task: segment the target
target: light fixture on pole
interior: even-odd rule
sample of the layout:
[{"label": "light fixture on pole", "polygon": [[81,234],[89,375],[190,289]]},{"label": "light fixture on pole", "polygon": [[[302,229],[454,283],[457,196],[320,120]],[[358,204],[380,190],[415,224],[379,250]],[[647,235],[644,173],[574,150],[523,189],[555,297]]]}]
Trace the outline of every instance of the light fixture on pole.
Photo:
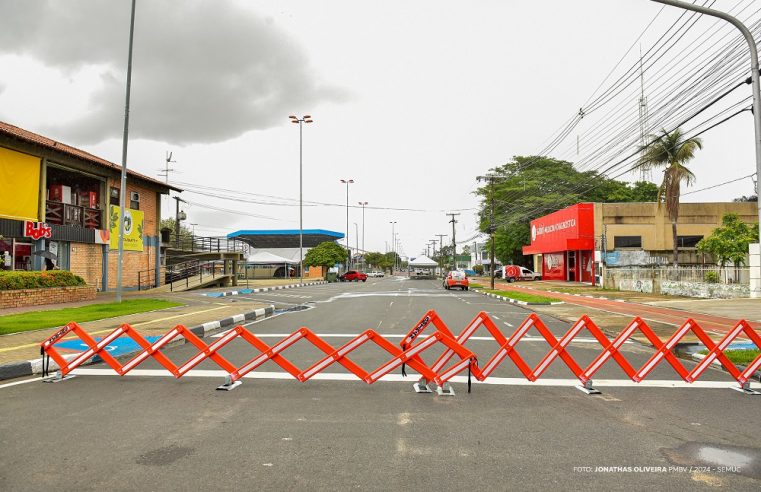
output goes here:
[{"label": "light fixture on pole", "polygon": [[348,256],[346,266],[346,271],[348,271],[350,267],[351,261],[351,254],[349,240],[349,184],[355,183],[353,179],[341,179],[340,182],[346,184],[346,244],[347,252]]},{"label": "light fixture on pole", "polygon": [[136,0],[132,0],[130,24],[128,56],[126,90],[126,95],[123,132],[122,159],[119,205],[120,211],[118,227],[118,244],[117,277],[116,294],[115,301],[120,304],[122,297],[123,259],[124,245],[125,197],[127,193],[127,160],[129,117],[131,82],[133,41]]},{"label": "light fixture on pole", "polygon": [[[759,66],[758,49],[752,33],[742,22],[727,13],[681,1],[673,0],[653,0],[654,2],[673,6],[720,18],[734,25],[742,34],[747,42],[750,54],[751,70],[751,80],[753,100],[752,104],[754,120],[755,140],[756,173],[761,177],[761,83],[759,75]],[[754,280],[761,284],[761,273],[757,271],[751,273],[751,297],[761,297],[758,284],[754,286]],[[758,204],[759,228],[761,232],[761,200]],[[752,278],[757,275],[756,279]]]},{"label": "light fixture on pole", "polygon": [[291,115],[289,117],[292,123],[299,125],[299,270],[300,282],[303,282],[303,171],[303,144],[302,133],[303,123],[312,123],[311,115],[305,115],[301,118]]},{"label": "light fixture on pole", "polygon": [[364,253],[366,253],[365,242],[365,206],[369,204],[368,203],[367,200],[363,202],[358,202],[358,204],[362,206],[362,249]]}]

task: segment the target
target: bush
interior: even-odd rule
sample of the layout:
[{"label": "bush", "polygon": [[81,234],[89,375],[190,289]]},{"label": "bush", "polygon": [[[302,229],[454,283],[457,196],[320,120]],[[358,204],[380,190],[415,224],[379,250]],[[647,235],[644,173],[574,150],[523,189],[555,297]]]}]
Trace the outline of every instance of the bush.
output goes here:
[{"label": "bush", "polygon": [[718,283],[719,281],[719,275],[717,272],[713,271],[708,271],[704,273],[704,281],[707,283]]},{"label": "bush", "polygon": [[0,290],[10,290],[29,289],[86,285],[85,281],[80,277],[68,271],[56,270],[54,271],[0,271]]},{"label": "bush", "polygon": [[480,264],[477,264],[473,266],[473,270],[475,271],[477,275],[482,275],[484,271],[484,266]]}]

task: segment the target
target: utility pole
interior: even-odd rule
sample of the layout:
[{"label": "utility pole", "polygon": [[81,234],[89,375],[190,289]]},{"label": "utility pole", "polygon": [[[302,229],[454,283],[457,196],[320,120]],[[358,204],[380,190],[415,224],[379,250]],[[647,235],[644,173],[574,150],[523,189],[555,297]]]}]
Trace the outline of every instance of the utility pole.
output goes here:
[{"label": "utility pole", "polygon": [[478,176],[476,181],[489,181],[490,214],[488,231],[490,235],[490,287],[493,291],[495,287],[494,285],[495,279],[494,275],[495,265],[495,233],[496,229],[494,219],[494,180],[499,177],[492,174],[482,176]]},{"label": "utility pole", "polygon": [[457,222],[455,217],[461,214],[459,213],[447,213],[447,215],[451,217],[450,223],[452,223],[452,231],[453,237],[452,244],[453,250],[452,254],[453,262],[453,270],[457,270],[456,257],[456,236],[455,225]]},{"label": "utility pole", "polygon": [[175,171],[175,169],[169,167],[172,163],[176,163],[176,161],[172,160],[173,153],[167,150],[165,161],[165,168],[159,171],[159,176],[165,177],[165,183],[168,184],[168,180],[170,173]]},{"label": "utility pole", "polygon": [[181,219],[180,208],[180,202],[187,203],[179,197],[173,197],[176,201],[176,207],[175,228],[176,242],[176,246],[179,250],[180,244],[180,223]]}]

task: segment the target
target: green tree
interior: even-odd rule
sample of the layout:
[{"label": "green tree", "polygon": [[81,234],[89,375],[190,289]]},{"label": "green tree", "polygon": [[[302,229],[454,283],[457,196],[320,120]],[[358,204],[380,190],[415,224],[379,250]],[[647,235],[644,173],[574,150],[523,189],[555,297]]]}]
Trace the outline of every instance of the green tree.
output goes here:
[{"label": "green tree", "polygon": [[[495,241],[495,257],[504,264],[512,263],[527,264],[521,248],[529,243],[529,224],[531,220],[579,202],[613,202],[656,201],[658,188],[655,184],[643,180],[632,185],[627,183],[606,178],[595,171],[577,171],[572,163],[543,156],[516,156],[509,162],[490,171],[496,177],[493,188],[495,209],[494,222],[496,226]],[[487,233],[490,224],[492,190],[488,181],[474,193],[483,199],[480,212],[480,230]]]},{"label": "green tree", "polygon": [[[170,229],[174,240],[175,228],[176,222],[174,218],[165,218],[160,221],[160,225],[159,229]],[[190,240],[192,235],[191,230],[184,226],[182,220],[180,223],[180,238]]]},{"label": "green tree", "polygon": [[745,263],[750,243],[758,242],[758,225],[750,225],[740,220],[737,214],[730,213],[722,216],[722,225],[712,231],[711,235],[701,240],[697,245],[697,250],[703,253],[710,253],[722,269],[731,261],[736,268]]},{"label": "green tree", "polygon": [[694,158],[696,150],[702,149],[702,141],[698,138],[685,138],[680,129],[676,129],[670,133],[664,129],[661,135],[650,135],[648,144],[639,149],[644,153],[633,168],[647,171],[659,168],[665,168],[663,180],[658,192],[658,203],[665,203],[666,211],[672,226],[673,246],[673,263],[676,268],[678,262],[678,242],[677,227],[682,181],[688,186],[695,182],[695,175],[684,165]]},{"label": "green tree", "polygon": [[365,260],[367,264],[374,268],[383,269],[384,257],[383,253],[375,252],[370,252],[365,254]]},{"label": "green tree", "polygon": [[339,263],[345,262],[348,256],[346,249],[339,245],[333,241],[326,241],[310,249],[304,257],[304,265],[308,267],[319,266],[329,268]]}]

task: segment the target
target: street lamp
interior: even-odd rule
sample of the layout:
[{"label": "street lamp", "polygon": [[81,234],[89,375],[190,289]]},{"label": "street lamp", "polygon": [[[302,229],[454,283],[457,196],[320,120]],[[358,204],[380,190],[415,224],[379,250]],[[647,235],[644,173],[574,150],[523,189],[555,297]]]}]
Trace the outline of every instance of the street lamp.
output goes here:
[{"label": "street lamp", "polygon": [[351,255],[349,241],[349,184],[355,183],[353,179],[341,179],[340,182],[346,184],[346,245],[348,256],[346,270],[347,271],[349,270],[351,262]]},{"label": "street lamp", "polygon": [[303,144],[302,133],[303,123],[312,123],[311,115],[305,115],[301,118],[291,115],[289,117],[292,123],[299,125],[299,267],[300,283],[303,283],[303,177],[302,168],[303,170]]},{"label": "street lamp", "polygon": [[[652,0],[655,2],[685,9],[720,18],[734,25],[743,35],[749,47],[751,66],[751,80],[753,100],[752,106],[753,110],[755,134],[756,172],[761,176],[761,83],[759,79],[759,67],[758,50],[752,33],[742,22],[726,13],[682,1],[672,0]],[[753,274],[751,274],[751,297],[757,297],[761,294],[758,290],[759,286],[753,286]],[[761,233],[761,202],[758,203],[759,229]],[[755,273],[759,276],[757,282],[761,282],[761,273]]]},{"label": "street lamp", "polygon": [[358,225],[355,221],[354,223],[355,227],[355,253],[358,257],[359,253],[359,249],[358,244],[359,246],[359,240]]},{"label": "street lamp", "polygon": [[[392,257],[394,258],[394,263],[395,261],[395,249],[396,251],[395,242],[395,234],[394,230],[395,224],[398,222],[394,221],[393,221],[388,222],[392,225],[392,231],[391,252],[393,253]],[[393,266],[392,268],[392,276],[393,274]]]},{"label": "street lamp", "polygon": [[122,298],[123,259],[124,243],[125,198],[127,193],[127,163],[128,141],[129,116],[131,85],[133,41],[134,29],[136,0],[132,0],[129,39],[125,107],[123,133],[122,158],[119,205],[120,211],[118,226],[118,248],[117,271],[117,281],[115,302],[120,303]]},{"label": "street lamp", "polygon": [[358,204],[362,206],[362,226],[363,224],[362,231],[362,249],[364,253],[366,253],[365,244],[365,207],[369,203],[366,201],[362,202],[358,202]]}]

